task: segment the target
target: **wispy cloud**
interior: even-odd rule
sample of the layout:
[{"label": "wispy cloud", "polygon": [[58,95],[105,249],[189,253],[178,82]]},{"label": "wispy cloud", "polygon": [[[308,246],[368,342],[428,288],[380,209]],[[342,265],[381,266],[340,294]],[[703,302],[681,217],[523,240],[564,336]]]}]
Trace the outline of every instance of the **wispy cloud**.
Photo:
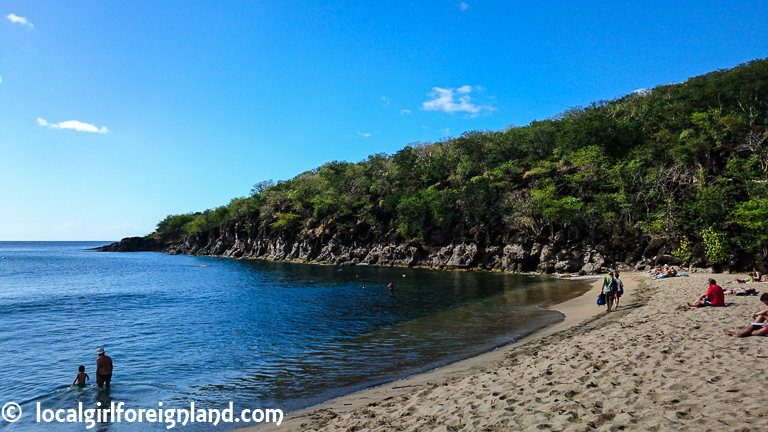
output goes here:
[{"label": "wispy cloud", "polygon": [[103,126],[99,128],[94,125],[73,120],[50,124],[45,120],[41,118],[37,118],[37,121],[40,126],[46,126],[53,129],[71,129],[83,132],[101,133],[102,134],[108,133],[109,131],[107,127]]},{"label": "wispy cloud", "polygon": [[384,105],[384,107],[388,107],[390,104],[390,102],[386,96],[381,96],[381,100]]},{"label": "wispy cloud", "polygon": [[62,231],[66,231],[77,228],[83,225],[84,223],[83,221],[79,221],[77,222],[69,222],[64,224],[57,228],[57,230]]},{"label": "wispy cloud", "polygon": [[410,114],[411,112],[411,111],[407,109],[403,109],[402,111],[401,109],[401,114]]},{"label": "wispy cloud", "polygon": [[2,79],[0,76],[0,83],[2,83]]},{"label": "wispy cloud", "polygon": [[474,90],[482,91],[482,87],[473,87],[466,85],[456,89],[452,88],[447,88],[433,87],[432,91],[428,95],[430,99],[422,103],[422,109],[429,111],[441,111],[451,114],[459,112],[463,112],[467,113],[472,117],[477,116],[484,112],[491,112],[497,109],[489,105],[477,105],[472,103],[469,94]]},{"label": "wispy cloud", "polygon": [[469,5],[466,3],[462,2],[459,4],[459,8],[462,12],[463,11],[469,8]]},{"label": "wispy cloud", "polygon": [[448,136],[450,133],[450,129],[451,128],[447,127],[444,129],[439,130],[439,132],[446,136]]},{"label": "wispy cloud", "polygon": [[366,138],[370,137],[373,135],[370,133],[363,133],[359,131],[357,131],[358,135],[363,137]]},{"label": "wispy cloud", "polygon": [[30,28],[34,28],[33,24],[29,22],[26,18],[18,16],[13,13],[10,14],[5,17],[13,23],[17,23],[23,26],[27,24]]}]

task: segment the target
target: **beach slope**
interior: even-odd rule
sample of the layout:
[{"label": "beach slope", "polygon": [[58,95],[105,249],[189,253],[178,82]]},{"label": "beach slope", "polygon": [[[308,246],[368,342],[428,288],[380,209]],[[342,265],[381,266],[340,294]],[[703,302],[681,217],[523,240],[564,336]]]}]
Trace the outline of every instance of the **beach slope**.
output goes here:
[{"label": "beach slope", "polygon": [[[715,277],[722,286],[737,275],[694,274],[689,277],[652,281],[646,274],[628,274],[623,276],[629,294],[618,311],[607,314],[593,302],[599,289],[557,307],[568,314],[569,319],[518,343],[441,369],[340,398],[287,416],[281,426],[263,425],[249,430],[372,430],[376,431],[407,430],[532,430],[575,431],[595,430],[768,431],[768,404],[765,399],[768,365],[768,337],[738,339],[724,335],[726,330],[742,329],[750,320],[750,313],[765,308],[756,297],[725,296],[730,307],[690,310],[684,306],[706,290],[708,277]],[[768,290],[768,284],[758,284],[758,291]]]}]

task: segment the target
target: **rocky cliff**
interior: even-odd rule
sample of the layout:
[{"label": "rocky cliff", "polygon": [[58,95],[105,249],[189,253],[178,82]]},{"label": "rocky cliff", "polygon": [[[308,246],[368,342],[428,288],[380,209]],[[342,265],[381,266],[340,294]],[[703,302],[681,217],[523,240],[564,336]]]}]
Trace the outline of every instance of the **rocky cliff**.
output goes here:
[{"label": "rocky cliff", "polygon": [[[367,235],[344,235],[305,230],[297,232],[284,231],[256,232],[243,228],[244,224],[235,222],[186,238],[182,241],[166,244],[150,238],[129,238],[102,248],[106,251],[153,251],[201,256],[217,256],[235,258],[251,258],[309,263],[322,263],[342,266],[371,265],[413,267],[447,270],[480,270],[513,272],[534,271],[545,273],[572,273],[589,274],[604,273],[610,269],[627,270],[643,270],[659,264],[680,265],[680,260],[669,253],[674,247],[668,240],[642,235],[603,239],[595,244],[575,227],[565,228],[549,237],[537,237],[507,232],[507,242],[486,242],[466,237],[443,244],[431,245],[415,241],[399,241],[395,238]],[[693,267],[709,267],[700,244],[694,250]]]}]

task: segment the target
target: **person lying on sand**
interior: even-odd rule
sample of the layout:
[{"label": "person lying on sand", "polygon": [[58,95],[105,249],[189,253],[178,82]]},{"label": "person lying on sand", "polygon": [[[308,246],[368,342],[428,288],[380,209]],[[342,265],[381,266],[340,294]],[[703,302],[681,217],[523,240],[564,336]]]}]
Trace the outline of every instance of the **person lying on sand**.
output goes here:
[{"label": "person lying on sand", "polygon": [[716,282],[713,278],[708,279],[709,287],[706,293],[700,296],[693,304],[687,302],[687,305],[690,309],[711,306],[725,306],[724,297],[724,292],[722,288],[716,284]]},{"label": "person lying on sand", "polygon": [[[731,336],[738,337],[761,336],[768,335],[768,308],[761,311],[754,312],[751,316],[752,320],[753,320],[745,329],[738,333],[734,333],[726,330],[726,335]],[[768,293],[763,293],[760,298],[760,300],[764,305],[768,306]]]},{"label": "person lying on sand", "polygon": [[757,295],[757,291],[753,288],[739,288],[735,290],[733,288],[729,288],[724,290],[724,294],[727,295],[748,296],[746,295]]},{"label": "person lying on sand", "polygon": [[677,275],[677,270],[673,267],[668,266],[670,265],[665,264],[664,269],[659,272],[658,272],[652,276],[652,279],[660,279],[672,277],[676,277]]}]

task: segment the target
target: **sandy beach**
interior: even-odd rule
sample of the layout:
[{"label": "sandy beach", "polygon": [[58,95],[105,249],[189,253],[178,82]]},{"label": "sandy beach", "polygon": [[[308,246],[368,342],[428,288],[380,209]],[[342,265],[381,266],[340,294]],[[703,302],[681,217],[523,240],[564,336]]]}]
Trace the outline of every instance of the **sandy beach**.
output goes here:
[{"label": "sandy beach", "polygon": [[[627,430],[768,431],[768,407],[763,386],[767,384],[768,339],[761,337],[739,339],[727,336],[724,331],[742,329],[750,320],[750,313],[764,308],[756,296],[726,296],[729,307],[690,310],[684,305],[706,291],[708,277],[714,277],[722,287],[729,288],[727,281],[746,275],[703,274],[653,281],[646,273],[623,274],[627,292],[618,311],[608,314],[593,302],[600,290],[597,282],[586,295],[554,307],[568,314],[568,320],[504,348],[430,372],[357,393],[288,415],[280,426],[264,425],[249,430],[442,430],[495,430],[610,431]],[[768,290],[768,284],[757,284],[758,292]]]}]

